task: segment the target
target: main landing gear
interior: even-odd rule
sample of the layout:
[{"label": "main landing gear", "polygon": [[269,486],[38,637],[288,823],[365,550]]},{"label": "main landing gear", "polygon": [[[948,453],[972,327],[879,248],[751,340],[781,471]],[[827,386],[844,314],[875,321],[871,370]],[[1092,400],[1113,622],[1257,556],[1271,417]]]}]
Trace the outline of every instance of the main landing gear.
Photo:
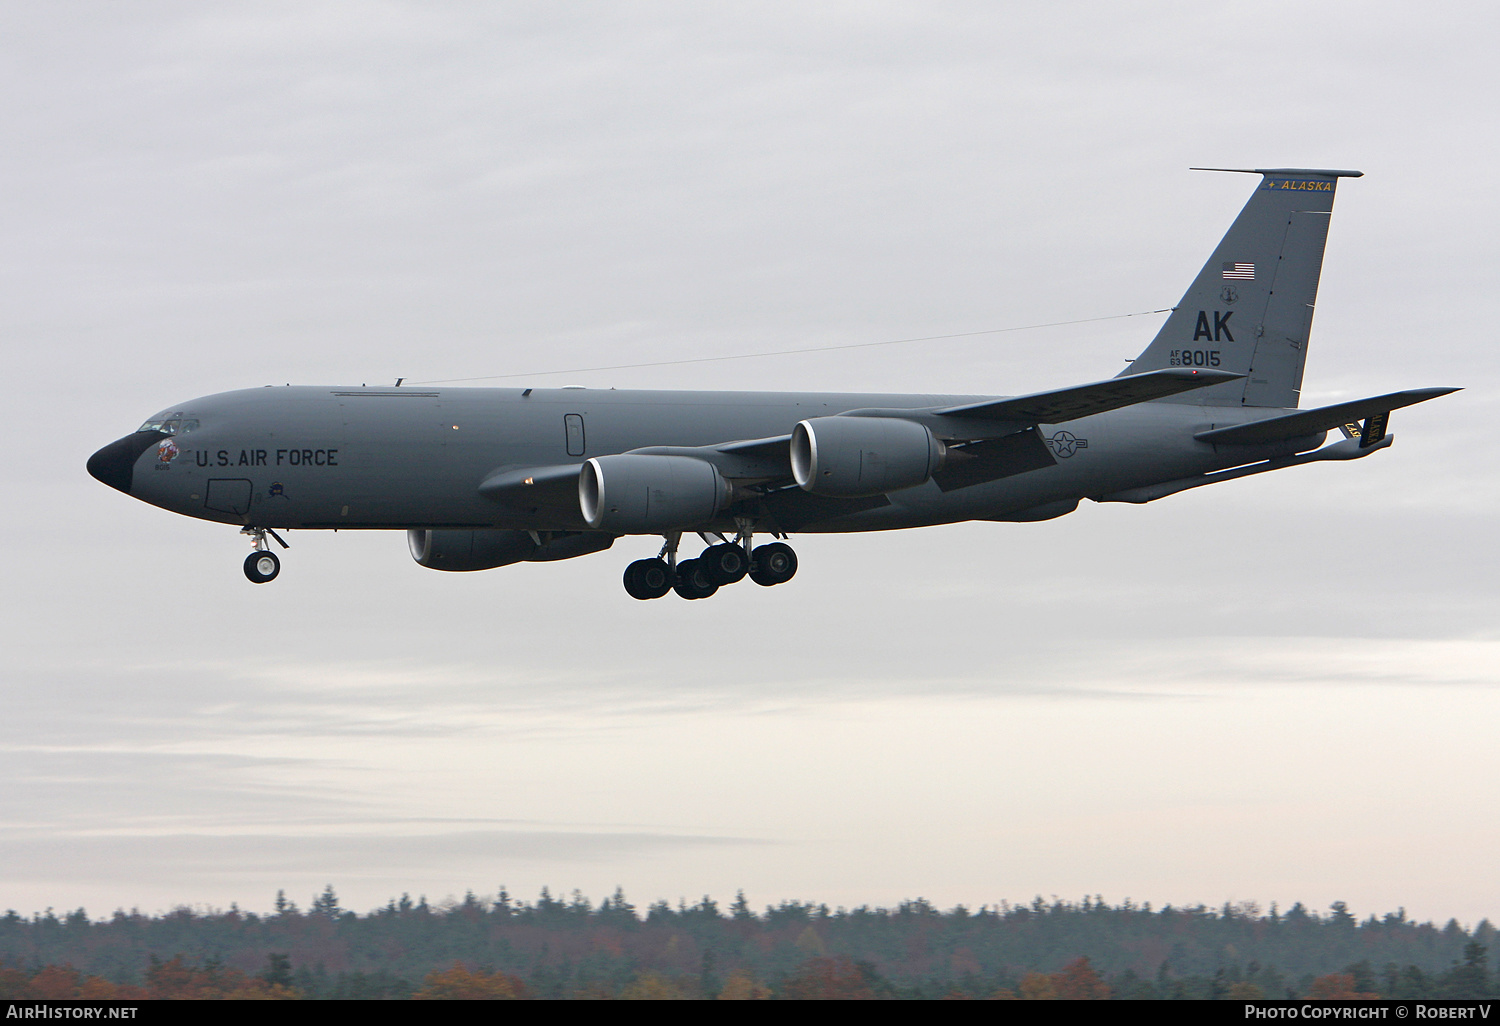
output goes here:
[{"label": "main landing gear", "polygon": [[795,575],[798,563],[794,550],[785,543],[775,542],[751,548],[751,534],[743,529],[737,540],[732,542],[723,539],[705,549],[698,558],[677,562],[676,555],[680,534],[668,534],[661,552],[657,558],[637,560],[628,565],[624,574],[624,588],[632,597],[643,600],[661,598],[674,589],[683,599],[702,599],[712,596],[720,588],[737,582],[747,577],[759,585],[768,587],[787,582]]},{"label": "main landing gear", "polygon": [[277,555],[271,551],[266,541],[268,535],[272,538],[285,550],[290,547],[273,529],[245,527],[240,532],[252,536],[253,550],[244,561],[243,567],[246,578],[256,584],[267,583],[276,578],[280,571],[280,561]]}]

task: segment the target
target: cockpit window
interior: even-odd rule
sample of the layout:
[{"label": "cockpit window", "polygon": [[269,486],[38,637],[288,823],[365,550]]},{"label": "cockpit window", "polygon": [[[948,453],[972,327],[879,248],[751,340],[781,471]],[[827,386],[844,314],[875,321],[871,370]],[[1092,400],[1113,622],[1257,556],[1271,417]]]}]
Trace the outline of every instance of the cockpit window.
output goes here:
[{"label": "cockpit window", "polygon": [[187,434],[199,428],[199,421],[195,419],[185,419],[175,416],[168,418],[155,418],[146,422],[139,428],[137,432],[154,432],[168,435]]}]

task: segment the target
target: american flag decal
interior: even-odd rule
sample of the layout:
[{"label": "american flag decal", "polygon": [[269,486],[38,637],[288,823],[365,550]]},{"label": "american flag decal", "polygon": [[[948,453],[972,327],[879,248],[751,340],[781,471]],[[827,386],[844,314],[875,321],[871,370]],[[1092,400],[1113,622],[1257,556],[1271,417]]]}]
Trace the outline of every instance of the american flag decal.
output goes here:
[{"label": "american flag decal", "polygon": [[1224,262],[1222,266],[1222,278],[1228,280],[1253,280],[1255,276],[1255,263],[1241,262]]}]

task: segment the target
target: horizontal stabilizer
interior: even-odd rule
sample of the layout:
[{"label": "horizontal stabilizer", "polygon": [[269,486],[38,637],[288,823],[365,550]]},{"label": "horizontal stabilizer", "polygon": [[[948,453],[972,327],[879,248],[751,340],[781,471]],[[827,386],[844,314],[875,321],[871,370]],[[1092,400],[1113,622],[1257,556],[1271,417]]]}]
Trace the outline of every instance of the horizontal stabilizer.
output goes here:
[{"label": "horizontal stabilizer", "polygon": [[1458,388],[1426,388],[1409,390],[1279,416],[1244,424],[1200,432],[1195,435],[1197,440],[1217,444],[1245,445],[1269,443],[1324,432],[1361,419],[1386,415],[1391,411],[1455,392]]},{"label": "horizontal stabilizer", "polygon": [[1171,368],[1120,377],[1063,389],[932,411],[945,416],[1033,423],[1056,424],[1238,379],[1245,376],[1222,371]]},{"label": "horizontal stabilizer", "polygon": [[1242,173],[1249,173],[1280,177],[1291,176],[1301,178],[1311,176],[1336,178],[1341,177],[1363,177],[1363,171],[1353,170],[1319,169],[1307,168],[1219,168],[1195,167],[1190,170]]}]

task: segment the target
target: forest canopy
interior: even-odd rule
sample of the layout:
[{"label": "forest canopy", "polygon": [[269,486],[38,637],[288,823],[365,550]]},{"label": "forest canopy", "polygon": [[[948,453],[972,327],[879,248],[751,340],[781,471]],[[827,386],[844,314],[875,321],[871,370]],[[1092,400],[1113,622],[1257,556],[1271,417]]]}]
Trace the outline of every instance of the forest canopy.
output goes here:
[{"label": "forest canopy", "polygon": [[279,892],[271,913],[181,907],[157,916],[121,910],[97,920],[84,911],[0,916],[0,998],[108,996],[444,998],[685,997],[1016,997],[1021,998],[1478,997],[1495,995],[1497,975],[1489,955],[1496,930],[1487,919],[1472,927],[1413,921],[1401,910],[1359,920],[1343,901],[1323,911],[1238,904],[1182,907],[1108,903],[1101,897],[940,909],[920,898],[884,907],[836,908],[791,900],[756,911],[740,893],[727,907],[706,896],[694,903],[633,905],[620,890],[596,905],[581,893],[519,901],[506,891],[433,904],[404,895],[364,914],[345,909],[331,885],[302,908]]}]

